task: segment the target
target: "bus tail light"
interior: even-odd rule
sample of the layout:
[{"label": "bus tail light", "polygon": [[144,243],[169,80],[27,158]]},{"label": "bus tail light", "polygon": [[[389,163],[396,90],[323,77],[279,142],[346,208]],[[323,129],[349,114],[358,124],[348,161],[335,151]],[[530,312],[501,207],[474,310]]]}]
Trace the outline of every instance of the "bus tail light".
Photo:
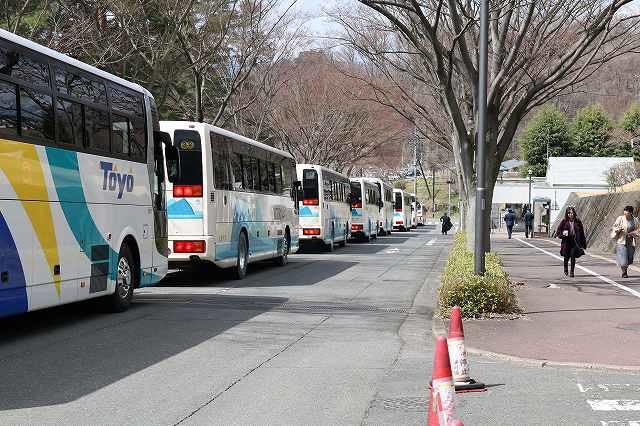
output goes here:
[{"label": "bus tail light", "polygon": [[318,206],[319,204],[319,200],[317,199],[303,199],[303,205],[307,205]]},{"label": "bus tail light", "polygon": [[363,231],[364,228],[362,224],[352,224],[351,226],[351,230],[354,231]]},{"label": "bus tail light", "polygon": [[206,242],[202,240],[190,241],[186,241],[174,241],[173,246],[173,253],[205,253],[206,249]]},{"label": "bus tail light", "polygon": [[397,208],[396,207],[395,212],[402,212],[402,209],[401,208]]},{"label": "bus tail light", "polygon": [[355,202],[357,203],[352,203],[352,208],[362,208],[362,203],[360,202]]},{"label": "bus tail light", "polygon": [[316,236],[320,235],[320,229],[318,228],[303,228],[303,235],[310,236]]},{"label": "bus tail light", "polygon": [[398,225],[402,225],[405,223],[402,221],[396,221],[395,224]]},{"label": "bus tail light", "polygon": [[173,197],[177,198],[203,197],[203,185],[173,185]]}]

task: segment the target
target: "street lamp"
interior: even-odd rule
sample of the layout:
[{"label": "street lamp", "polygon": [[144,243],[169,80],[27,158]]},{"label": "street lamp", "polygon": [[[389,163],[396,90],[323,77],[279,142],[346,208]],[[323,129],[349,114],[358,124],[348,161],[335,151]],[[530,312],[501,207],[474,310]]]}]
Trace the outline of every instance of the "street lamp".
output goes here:
[{"label": "street lamp", "polygon": [[529,199],[528,208],[531,209],[532,197],[532,169],[528,169],[529,185]]}]

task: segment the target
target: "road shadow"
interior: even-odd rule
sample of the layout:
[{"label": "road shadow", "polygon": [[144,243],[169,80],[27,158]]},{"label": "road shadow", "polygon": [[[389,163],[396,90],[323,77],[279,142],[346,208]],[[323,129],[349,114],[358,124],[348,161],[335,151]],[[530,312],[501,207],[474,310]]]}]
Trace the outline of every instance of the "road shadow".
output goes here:
[{"label": "road shadow", "polygon": [[100,315],[91,310],[92,304],[81,303],[59,308],[46,310],[2,320],[0,332],[0,359],[2,366],[0,377],[0,410],[21,409],[62,404],[74,401],[196,346],[244,322],[287,302],[287,298],[265,297],[238,297],[222,295],[198,296],[197,300],[186,298],[167,301],[167,296],[155,299],[146,295],[134,303],[130,310],[122,314]]},{"label": "road shadow", "polygon": [[213,266],[203,266],[170,272],[157,287],[205,287],[232,286],[236,288],[259,287],[310,286],[334,277],[357,264],[357,262],[326,259],[312,260],[291,260],[289,264],[282,268],[274,267],[267,262],[250,263],[247,277],[240,281],[233,279],[230,271],[217,268]]}]

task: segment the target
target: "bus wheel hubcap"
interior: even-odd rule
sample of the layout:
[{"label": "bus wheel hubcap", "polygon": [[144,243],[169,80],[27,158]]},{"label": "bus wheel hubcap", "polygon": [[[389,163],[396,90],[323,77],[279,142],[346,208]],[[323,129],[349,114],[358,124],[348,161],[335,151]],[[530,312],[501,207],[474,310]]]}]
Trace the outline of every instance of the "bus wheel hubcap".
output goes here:
[{"label": "bus wheel hubcap", "polygon": [[131,287],[131,281],[132,275],[130,266],[126,258],[122,257],[120,260],[118,266],[117,286],[118,296],[123,299],[128,297]]},{"label": "bus wheel hubcap", "polygon": [[244,270],[244,269],[246,265],[246,243],[243,237],[241,241],[240,254],[240,268]]}]

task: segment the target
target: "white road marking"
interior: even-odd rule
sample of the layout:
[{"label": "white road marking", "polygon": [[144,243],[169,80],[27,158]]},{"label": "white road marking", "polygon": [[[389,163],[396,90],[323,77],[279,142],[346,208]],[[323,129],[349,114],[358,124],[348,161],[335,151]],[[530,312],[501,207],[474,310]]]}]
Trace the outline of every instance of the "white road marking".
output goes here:
[{"label": "white road marking", "polygon": [[640,426],[640,421],[636,420],[637,421],[600,421],[600,425],[603,426]]},{"label": "white road marking", "polygon": [[384,253],[391,254],[398,253],[400,250],[397,248],[392,248],[388,250]]},{"label": "white road marking", "polygon": [[[611,285],[627,292],[639,298],[640,298],[640,292],[620,284],[589,269],[585,267],[580,265],[576,265],[577,268]],[[518,241],[556,259],[563,261],[564,259],[561,257],[521,239],[515,239]]]},{"label": "white road marking", "polygon": [[592,400],[588,399],[587,402],[591,407],[595,411],[640,411],[640,400],[628,400],[624,399],[618,400]]},{"label": "white road marking", "polygon": [[426,245],[428,246],[432,246],[437,240],[435,239],[430,240]]},{"label": "white road marking", "polygon": [[[615,260],[598,255],[588,252],[584,253],[588,256],[601,260],[614,264],[617,264]],[[557,246],[561,246],[561,244],[555,241],[546,238],[542,240],[548,242]],[[640,272],[640,268],[637,267],[631,264],[628,268],[637,272]]]},{"label": "white road marking", "polygon": [[581,393],[585,393],[591,391],[598,392],[640,392],[640,384],[621,384],[616,383],[612,384],[601,384],[583,385],[577,382],[577,387]]}]

